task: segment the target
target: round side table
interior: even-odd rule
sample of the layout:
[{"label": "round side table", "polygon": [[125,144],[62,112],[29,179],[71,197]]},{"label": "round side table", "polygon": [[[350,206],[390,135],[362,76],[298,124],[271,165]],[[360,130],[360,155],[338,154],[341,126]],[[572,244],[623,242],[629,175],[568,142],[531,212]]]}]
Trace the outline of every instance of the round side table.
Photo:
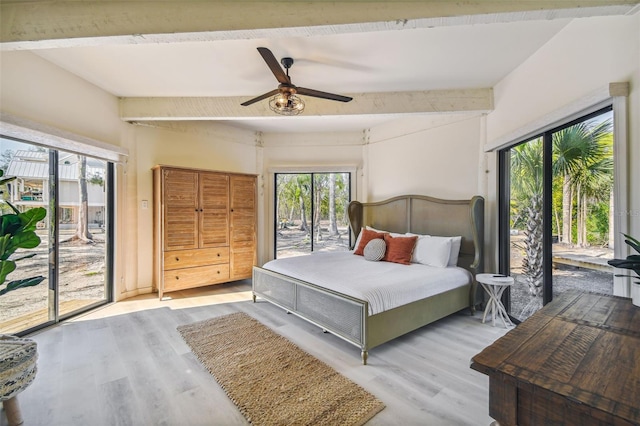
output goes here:
[{"label": "round side table", "polygon": [[491,314],[492,324],[495,328],[496,317],[501,319],[505,327],[508,328],[508,325],[512,326],[514,325],[510,319],[502,302],[501,299],[503,292],[514,283],[514,279],[512,277],[496,274],[478,274],[476,277],[477,282],[481,284],[489,296],[489,300],[485,309],[482,322],[485,323],[487,314]]},{"label": "round side table", "polygon": [[2,402],[5,413],[9,426],[16,426],[24,424],[17,398],[18,394],[28,387],[34,381],[37,369],[37,343],[29,339],[20,338],[10,335],[0,335],[0,402]]}]

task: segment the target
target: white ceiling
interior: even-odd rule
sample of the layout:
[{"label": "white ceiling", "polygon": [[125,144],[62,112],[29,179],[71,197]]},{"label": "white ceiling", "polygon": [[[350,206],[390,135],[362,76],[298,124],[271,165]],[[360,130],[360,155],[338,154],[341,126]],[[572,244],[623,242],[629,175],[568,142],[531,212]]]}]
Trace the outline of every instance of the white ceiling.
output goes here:
[{"label": "white ceiling", "polygon": [[[57,47],[35,48],[32,52],[116,96],[124,98],[146,97],[153,98],[182,97],[239,97],[246,100],[277,88],[278,83],[256,50],[260,46],[269,47],[278,59],[287,56],[296,60],[290,72],[293,84],[318,90],[348,95],[387,92],[405,92],[450,89],[479,89],[492,87],[530,57],[569,23],[572,18],[549,19],[548,14],[545,19],[511,19],[507,22],[466,24],[459,18],[455,25],[415,27],[404,29],[361,30],[327,35],[312,31],[303,36],[288,33],[266,32],[271,38],[249,37],[224,40],[220,38],[201,41],[165,38],[158,42],[131,44],[119,42],[103,42]],[[233,126],[265,132],[359,131],[396,118],[394,114],[342,116],[338,115],[285,117],[269,114],[255,117],[234,117],[224,121]],[[307,104],[332,102],[305,96]]]}]

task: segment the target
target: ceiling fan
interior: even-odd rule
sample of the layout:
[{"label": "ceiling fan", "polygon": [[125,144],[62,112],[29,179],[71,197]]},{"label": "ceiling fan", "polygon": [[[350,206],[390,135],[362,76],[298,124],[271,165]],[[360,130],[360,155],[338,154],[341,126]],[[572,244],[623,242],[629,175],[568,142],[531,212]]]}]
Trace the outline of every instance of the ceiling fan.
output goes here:
[{"label": "ceiling fan", "polygon": [[344,102],[352,101],[351,97],[344,96],[293,85],[288,74],[289,69],[295,61],[289,57],[282,58],[280,62],[283,65],[286,72],[281,68],[272,52],[267,47],[258,47],[257,49],[280,84],[278,88],[247,101],[240,105],[247,106],[264,99],[271,97],[269,104],[270,108],[275,112],[284,115],[299,115],[304,109],[304,101],[296,95],[305,95],[325,99]]}]

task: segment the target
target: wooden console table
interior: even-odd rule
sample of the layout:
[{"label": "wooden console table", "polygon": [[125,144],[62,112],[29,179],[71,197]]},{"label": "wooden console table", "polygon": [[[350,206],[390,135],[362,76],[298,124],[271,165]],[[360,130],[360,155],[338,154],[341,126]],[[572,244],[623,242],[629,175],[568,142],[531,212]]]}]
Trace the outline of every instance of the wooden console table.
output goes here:
[{"label": "wooden console table", "polygon": [[587,293],[568,292],[547,305],[472,359],[471,368],[489,376],[489,415],[501,425],[532,425],[555,424],[578,425],[640,425],[640,308],[632,305],[630,299]]}]

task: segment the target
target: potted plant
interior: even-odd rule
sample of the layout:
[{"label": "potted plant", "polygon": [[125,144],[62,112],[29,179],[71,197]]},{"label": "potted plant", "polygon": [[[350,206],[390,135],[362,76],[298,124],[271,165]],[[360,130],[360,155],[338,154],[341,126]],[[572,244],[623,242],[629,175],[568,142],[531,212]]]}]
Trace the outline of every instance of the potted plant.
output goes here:
[{"label": "potted plant", "polygon": [[[39,284],[46,278],[42,276],[39,276],[11,281],[4,285],[8,274],[16,270],[16,262],[22,260],[33,257],[36,253],[23,254],[18,257],[13,256],[18,248],[30,249],[37,247],[41,242],[40,238],[35,232],[37,223],[46,217],[46,209],[42,207],[38,207],[29,209],[24,212],[20,212],[17,208],[7,201],[3,201],[9,205],[14,213],[4,214],[0,215],[0,296],[10,291]],[[1,186],[16,178],[6,178],[0,180],[0,186]],[[0,169],[0,178],[4,172]]]},{"label": "potted plant", "polygon": [[632,254],[623,259],[617,259],[609,260],[608,264],[617,268],[628,269],[635,272],[636,276],[623,274],[616,274],[616,276],[624,276],[633,278],[636,280],[632,281],[630,290],[632,302],[635,306],[640,306],[640,241],[626,234],[623,234],[626,238],[624,242],[639,254]]}]

